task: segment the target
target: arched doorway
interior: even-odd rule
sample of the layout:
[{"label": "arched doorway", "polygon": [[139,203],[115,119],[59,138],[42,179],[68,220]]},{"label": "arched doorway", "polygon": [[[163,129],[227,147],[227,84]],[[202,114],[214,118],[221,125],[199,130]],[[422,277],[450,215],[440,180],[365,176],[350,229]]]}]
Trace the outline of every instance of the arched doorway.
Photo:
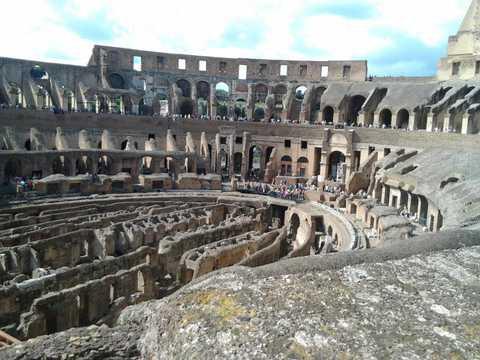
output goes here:
[{"label": "arched doorway", "polygon": [[192,97],[191,96],[191,86],[190,82],[184,79],[183,79],[176,81],[176,84],[181,91],[183,97],[188,98]]},{"label": "arched doorway", "polygon": [[242,119],[244,119],[246,118],[246,101],[243,99],[237,99],[235,102],[234,112],[236,121],[237,120]]},{"label": "arched doorway", "polygon": [[89,173],[93,173],[93,161],[90,157],[86,156],[84,156],[81,158],[76,160],[75,168],[75,174],[78,175]]},{"label": "arched doorway", "polygon": [[220,165],[220,169],[222,176],[228,176],[229,174],[229,159],[228,155],[226,151],[222,149],[219,154]]},{"label": "arched doorway", "polygon": [[257,107],[254,112],[254,121],[260,121],[264,119],[265,117],[265,109],[262,107]]},{"label": "arched doorway", "polygon": [[297,176],[301,177],[305,177],[307,173],[308,164],[309,162],[307,158],[306,157],[302,157],[297,160]]},{"label": "arched doorway", "polygon": [[53,174],[62,174],[66,176],[68,176],[69,171],[68,166],[66,160],[64,156],[60,156],[55,158],[52,164],[52,170]]},{"label": "arched doorway", "polygon": [[9,159],[6,164],[4,170],[4,176],[5,182],[7,182],[15,178],[15,177],[19,177],[22,176],[22,163],[20,160],[16,159]]},{"label": "arched doorway", "polygon": [[332,124],[334,119],[334,111],[333,107],[329,106],[326,106],[323,111],[323,121],[328,124]]},{"label": "arched doorway", "polygon": [[379,119],[379,125],[384,128],[391,128],[392,124],[392,112],[388,109],[383,109],[380,114]]},{"label": "arched doorway", "polygon": [[228,115],[228,104],[230,97],[230,88],[227,84],[223,82],[220,82],[216,84],[215,88],[216,110],[216,115],[221,117],[221,118],[229,116]]},{"label": "arched doorway", "polygon": [[293,100],[292,105],[290,113],[290,119],[294,121],[298,121],[300,118],[300,113],[302,108],[302,104],[304,100],[306,92],[307,92],[307,87],[303,85],[296,87],[294,102]]},{"label": "arched doorway", "polygon": [[350,126],[351,125],[358,125],[358,119],[359,113],[362,108],[363,104],[364,104],[366,100],[365,96],[357,95],[352,97],[350,103],[349,101],[349,106],[346,120],[346,124]]},{"label": "arched doorway", "polygon": [[98,174],[111,175],[116,175],[113,173],[114,169],[114,164],[113,160],[110,156],[104,155],[99,157],[98,164]]},{"label": "arched doorway", "polygon": [[406,109],[402,109],[398,112],[397,117],[397,125],[396,123],[397,128],[402,129],[408,129],[409,125],[409,117],[410,117],[409,113]]},{"label": "arched doorway", "polygon": [[339,151],[335,151],[330,154],[329,159],[329,165],[328,178],[334,181],[343,182],[344,180],[344,170],[345,172],[344,165],[346,160],[345,155],[341,152]]},{"label": "arched doorway", "polygon": [[315,95],[312,100],[311,102],[311,106],[310,123],[317,123],[321,121],[320,117],[321,113],[320,111],[321,107],[321,100],[323,95],[326,90],[326,87],[320,87],[315,90]]},{"label": "arched doorway", "polygon": [[266,85],[262,84],[258,84],[255,88],[255,103],[265,103],[268,93],[268,88]]},{"label": "arched doorway", "polygon": [[142,157],[141,162],[140,174],[145,175],[149,175],[153,174],[153,170],[152,166],[153,158],[151,157]]},{"label": "arched doorway", "polygon": [[200,116],[206,116],[209,114],[209,110],[210,88],[210,84],[204,81],[201,81],[197,83],[197,114]]},{"label": "arched doorway", "polygon": [[249,153],[249,176],[254,179],[259,180],[261,176],[262,162],[262,156],[263,154],[261,148],[255,145],[250,148]]},{"label": "arched doorway", "polygon": [[291,157],[286,155],[281,158],[281,170],[280,175],[283,176],[292,176],[292,159]]},{"label": "arched doorway", "polygon": [[183,79],[176,81],[176,84],[181,91],[182,98],[180,100],[179,106],[179,110],[181,115],[184,116],[192,115],[193,113],[193,102],[191,98],[192,90],[190,82],[184,79]]}]

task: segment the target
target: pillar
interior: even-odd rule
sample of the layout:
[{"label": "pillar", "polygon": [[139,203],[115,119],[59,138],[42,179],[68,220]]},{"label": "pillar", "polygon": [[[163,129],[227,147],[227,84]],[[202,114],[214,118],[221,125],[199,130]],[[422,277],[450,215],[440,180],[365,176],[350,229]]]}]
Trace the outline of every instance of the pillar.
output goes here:
[{"label": "pillar", "polygon": [[412,214],[412,194],[409,192],[407,192],[407,210],[410,215]]},{"label": "pillar", "polygon": [[451,116],[453,116],[454,115],[446,114],[443,121],[443,132],[449,132],[449,129],[452,128],[451,120]]},{"label": "pillar", "polygon": [[375,127],[379,127],[380,125],[380,115],[379,113],[375,113],[374,116],[373,126]]},{"label": "pillar", "polygon": [[216,117],[216,88],[215,84],[210,84],[210,96],[209,107],[210,107],[208,116],[209,115],[211,119]]},{"label": "pillar", "polygon": [[339,124],[340,122],[340,112],[334,110],[333,120],[333,124]]},{"label": "pillar", "polygon": [[251,120],[253,119],[253,114],[255,109],[255,105],[254,94],[253,84],[248,84],[247,104],[246,113],[248,119]]},{"label": "pillar", "polygon": [[327,179],[328,175],[328,162],[329,154],[327,151],[323,151],[322,149],[320,164],[320,181],[324,181]]},{"label": "pillar", "polygon": [[397,114],[393,113],[392,114],[391,123],[391,127],[394,128],[398,128],[397,119]]},{"label": "pillar", "polygon": [[433,132],[433,128],[434,114],[430,112],[427,117],[427,120],[426,131],[431,132]]},{"label": "pillar", "polygon": [[228,173],[229,177],[235,176],[234,175],[234,165],[233,161],[234,153],[235,139],[235,135],[233,134],[231,135],[229,135],[228,138],[227,142],[229,146],[228,149],[229,162],[228,163]]},{"label": "pillar", "polygon": [[461,133],[465,135],[469,134],[471,132],[470,125],[470,115],[469,113],[465,113],[463,116],[462,123],[462,128]]},{"label": "pillar", "polygon": [[365,126],[365,112],[361,111],[358,116],[358,122],[357,120],[358,125]]},{"label": "pillar", "polygon": [[249,139],[250,137],[248,132],[244,132],[243,134],[242,153],[242,160],[241,175],[243,179],[246,179],[248,171],[249,157],[249,146],[250,142]]},{"label": "pillar", "polygon": [[192,117],[196,117],[198,112],[198,106],[197,89],[196,84],[192,84],[194,85],[191,88],[191,97],[193,108],[192,113]]},{"label": "pillar", "polygon": [[388,204],[390,200],[391,199],[386,199],[387,191],[387,185],[384,184],[384,186],[382,188],[381,202],[382,204],[386,204],[388,200]]},{"label": "pillar", "polygon": [[418,120],[415,112],[412,117],[411,115],[409,118],[408,130],[409,129],[411,131],[417,130],[418,126]]}]

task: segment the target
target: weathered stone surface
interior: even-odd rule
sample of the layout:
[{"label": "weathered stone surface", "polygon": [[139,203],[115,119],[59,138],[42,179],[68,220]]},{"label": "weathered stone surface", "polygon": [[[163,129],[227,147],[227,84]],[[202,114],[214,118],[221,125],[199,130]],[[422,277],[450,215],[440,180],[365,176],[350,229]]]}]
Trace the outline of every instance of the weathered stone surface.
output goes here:
[{"label": "weathered stone surface", "polygon": [[43,354],[49,359],[73,358],[78,359],[296,359],[334,358],[397,359],[465,358],[471,359],[480,357],[480,266],[480,247],[468,247],[384,262],[380,251],[374,251],[378,256],[377,261],[334,269],[336,255],[331,256],[330,270],[318,271],[308,265],[318,258],[305,258],[306,267],[297,271],[284,271],[281,263],[257,269],[233,268],[209,275],[192,283],[168,298],[127,308],[122,314],[115,329],[101,328],[76,329],[48,337],[41,337],[0,352],[0,359],[42,359]]},{"label": "weathered stone surface", "polygon": [[39,360],[50,359],[48,360],[83,359],[94,360],[107,359],[111,360],[130,359],[140,359],[140,354],[136,344],[138,336],[134,328],[122,327],[111,329],[105,326],[101,327],[92,326],[88,328],[72,329],[65,332],[49,336],[40,337],[7,349],[0,352],[0,359],[5,360],[21,360],[19,359]]},{"label": "weathered stone surface", "polygon": [[[168,300],[150,304],[153,317],[149,319],[140,347],[144,358],[170,359],[175,358],[254,358],[258,359],[289,358],[407,358],[411,359],[438,358],[478,358],[480,354],[480,312],[479,308],[480,282],[480,247],[441,252],[428,256],[416,256],[403,260],[346,267],[338,271],[310,272],[268,277],[256,277],[254,270],[230,271],[208,277],[185,288]],[[136,311],[132,308],[126,312]]]}]

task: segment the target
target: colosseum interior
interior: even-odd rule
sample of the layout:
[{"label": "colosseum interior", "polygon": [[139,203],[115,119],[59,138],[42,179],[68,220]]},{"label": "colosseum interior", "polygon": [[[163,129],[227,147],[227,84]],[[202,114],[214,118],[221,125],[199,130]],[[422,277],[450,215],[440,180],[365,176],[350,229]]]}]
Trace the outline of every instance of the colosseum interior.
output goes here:
[{"label": "colosseum interior", "polygon": [[480,267],[480,145],[480,0],[473,1],[457,35],[448,38],[448,54],[440,60],[437,77],[378,78],[369,76],[367,61],[292,61],[220,58],[150,52],[96,45],[86,67],[0,57],[0,171],[1,195],[0,220],[0,359],[71,359],[318,358],[480,358]]}]

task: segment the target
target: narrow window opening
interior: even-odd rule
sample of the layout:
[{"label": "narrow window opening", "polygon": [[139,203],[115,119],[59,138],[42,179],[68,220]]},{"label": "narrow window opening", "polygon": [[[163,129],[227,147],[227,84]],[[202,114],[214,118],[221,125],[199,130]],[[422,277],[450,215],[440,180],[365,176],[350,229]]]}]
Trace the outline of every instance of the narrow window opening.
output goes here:
[{"label": "narrow window opening", "polygon": [[142,71],[142,57],[140,56],[133,56],[133,70],[138,71]]}]

